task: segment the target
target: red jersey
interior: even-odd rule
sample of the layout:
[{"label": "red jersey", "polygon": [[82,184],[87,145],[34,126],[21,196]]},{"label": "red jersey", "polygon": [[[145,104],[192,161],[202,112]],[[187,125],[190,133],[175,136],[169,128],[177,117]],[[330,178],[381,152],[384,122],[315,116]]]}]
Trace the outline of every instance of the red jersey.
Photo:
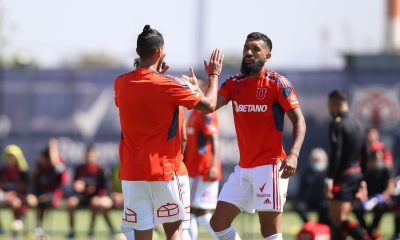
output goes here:
[{"label": "red jersey", "polygon": [[[208,180],[209,171],[212,165],[212,144],[210,140],[209,141],[209,136],[213,135],[218,133],[218,120],[217,113],[204,114],[197,110],[193,110],[190,115],[188,119],[187,128],[187,142],[185,154],[185,162],[188,168],[189,176],[192,177],[202,176],[203,180]],[[221,177],[221,164],[218,158],[217,160],[218,176],[219,181]]]},{"label": "red jersey", "polygon": [[29,180],[29,175],[27,171],[21,171],[18,166],[14,166],[12,167],[5,167],[1,169],[0,170],[0,190],[2,190],[6,192],[9,191],[15,191],[20,194],[25,194],[28,186]]},{"label": "red jersey", "polygon": [[39,165],[33,175],[33,190],[36,195],[38,195],[50,193],[62,194],[63,174],[65,174],[65,171],[59,172],[56,168],[52,167],[44,167]]},{"label": "red jersey", "polygon": [[83,193],[84,194],[90,196],[98,195],[103,196],[107,195],[106,186],[106,179],[105,174],[103,169],[99,164],[95,163],[91,163],[89,164],[85,163],[76,167],[75,172],[74,181],[78,180],[82,180],[85,184],[85,189]]},{"label": "red jersey", "polygon": [[[183,132],[183,128],[185,128],[185,119],[184,112],[182,107],[179,107],[179,128],[178,133],[180,134],[176,137],[178,137],[180,142],[182,142]],[[180,162],[179,165],[179,167],[177,171],[177,175],[180,176],[188,175],[188,172],[186,167],[183,161],[183,154],[181,150],[178,157]]]},{"label": "red jersey", "polygon": [[239,165],[244,168],[249,168],[269,164],[274,164],[284,159],[286,155],[282,145],[282,134],[284,123],[284,116],[286,111],[300,107],[294,88],[291,83],[284,77],[275,72],[264,68],[259,76],[251,77],[240,75],[233,76],[225,81],[220,88],[219,93],[223,95],[228,101],[232,101],[233,112],[240,153],[240,158]]},{"label": "red jersey", "polygon": [[119,110],[120,121],[122,132],[120,144],[120,159],[121,163],[120,180],[139,181],[166,181],[173,180],[174,171],[180,163],[179,154],[181,150],[181,143],[179,137],[177,137],[179,128],[179,106],[181,105],[189,109],[193,108],[200,100],[201,96],[190,88],[184,81],[178,78],[158,73],[145,68],[139,68],[134,71],[130,72],[118,77],[115,81],[115,102]]}]

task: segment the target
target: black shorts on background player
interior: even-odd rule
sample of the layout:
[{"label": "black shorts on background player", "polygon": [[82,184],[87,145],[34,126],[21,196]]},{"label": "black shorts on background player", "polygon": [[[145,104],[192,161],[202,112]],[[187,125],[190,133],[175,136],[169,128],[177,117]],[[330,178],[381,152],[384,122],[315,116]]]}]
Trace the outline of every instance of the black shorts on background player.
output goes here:
[{"label": "black shorts on background player", "polygon": [[346,174],[342,174],[340,178],[335,181],[334,180],[333,188],[332,192],[334,196],[333,199],[336,200],[345,201],[349,201],[353,202],[355,199],[356,194],[358,191],[363,177],[361,173],[352,174],[348,174],[344,173]]}]

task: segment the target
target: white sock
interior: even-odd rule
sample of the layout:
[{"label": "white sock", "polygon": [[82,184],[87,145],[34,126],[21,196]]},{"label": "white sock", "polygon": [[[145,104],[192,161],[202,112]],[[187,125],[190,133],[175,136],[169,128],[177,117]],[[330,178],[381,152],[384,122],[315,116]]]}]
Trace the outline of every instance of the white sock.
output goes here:
[{"label": "white sock", "polygon": [[213,230],[210,225],[210,220],[212,216],[212,214],[211,213],[207,213],[205,214],[196,218],[197,222],[199,225],[204,227],[208,231],[211,236],[215,237],[215,234]]},{"label": "white sock", "polygon": [[279,233],[272,235],[264,239],[265,240],[283,240],[282,233]]},{"label": "white sock", "polygon": [[197,240],[198,232],[198,228],[196,218],[197,217],[193,214],[191,214],[190,217],[190,224],[189,233],[192,240]]},{"label": "white sock", "polygon": [[191,235],[190,237],[189,229],[183,229],[182,234],[182,239],[185,240],[192,240]]},{"label": "white sock", "polygon": [[219,232],[215,232],[216,237],[220,240],[241,240],[241,239],[232,227],[230,227],[226,229]]}]

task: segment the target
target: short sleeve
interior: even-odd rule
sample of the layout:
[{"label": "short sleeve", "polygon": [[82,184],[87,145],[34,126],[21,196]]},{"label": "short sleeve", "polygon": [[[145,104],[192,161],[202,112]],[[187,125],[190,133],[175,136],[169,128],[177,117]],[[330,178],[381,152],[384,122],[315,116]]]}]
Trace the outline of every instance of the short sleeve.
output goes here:
[{"label": "short sleeve", "polygon": [[227,80],[221,85],[219,89],[219,93],[223,95],[227,101],[230,101],[231,100],[231,96],[230,89],[229,79]]},{"label": "short sleeve", "polygon": [[214,134],[217,133],[218,133],[218,121],[216,113],[209,113],[211,114],[207,114],[203,115],[203,119],[204,123],[202,126],[202,131],[204,134],[209,136]]},{"label": "short sleeve", "polygon": [[295,90],[292,85],[285,77],[281,76],[277,82],[276,90],[277,92],[277,99],[279,103],[285,111],[285,112],[299,107],[300,106],[298,100]]},{"label": "short sleeve", "polygon": [[163,76],[167,78],[164,85],[163,83],[164,89],[163,89],[165,100],[173,102],[176,106],[183,106],[188,109],[191,109],[195,107],[197,103],[201,100],[201,95],[193,89],[183,80],[177,77],[166,75]]}]

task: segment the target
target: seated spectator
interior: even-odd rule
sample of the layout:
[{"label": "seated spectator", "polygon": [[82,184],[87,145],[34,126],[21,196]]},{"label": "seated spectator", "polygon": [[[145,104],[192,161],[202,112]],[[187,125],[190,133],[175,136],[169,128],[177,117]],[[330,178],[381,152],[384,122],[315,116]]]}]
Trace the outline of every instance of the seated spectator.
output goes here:
[{"label": "seated spectator", "polygon": [[393,166],[393,156],[390,150],[385,146],[383,142],[381,142],[379,132],[376,128],[373,127],[369,129],[367,134],[367,138],[369,149],[371,152],[371,147],[374,143],[379,142],[381,145],[382,143],[383,158],[385,161],[386,166],[387,164],[388,169],[391,169]]},{"label": "seated spectator", "polygon": [[394,231],[393,240],[400,240],[400,165],[399,167],[396,174],[395,181],[395,188],[393,196],[393,208],[390,210],[393,210],[394,214],[394,227],[395,225]]},{"label": "seated spectator", "polygon": [[[360,224],[360,226],[364,228],[372,239],[380,239],[381,235],[379,229],[379,224],[384,214],[388,209],[391,202],[391,197],[394,191],[394,180],[389,169],[388,169],[384,159],[384,145],[380,142],[376,141],[370,145],[371,155],[369,160],[365,177],[367,191],[367,198],[360,195],[360,200],[356,200],[354,204],[354,212]],[[373,221],[368,225],[365,218],[365,212],[371,211],[373,215]]]},{"label": "seated spectator", "polygon": [[[27,194],[29,178],[28,169],[28,164],[21,149],[15,145],[8,145],[5,149],[3,153],[3,159],[4,161],[0,169],[0,203],[10,207],[12,209],[14,217],[14,221],[11,225],[15,235],[18,230],[23,230],[23,218],[28,208],[27,203]],[[0,232],[4,233],[4,229],[0,229]]]},{"label": "seated spectator", "polygon": [[309,167],[302,173],[300,181],[300,191],[297,198],[294,202],[294,209],[300,216],[304,223],[309,222],[308,212],[313,210],[318,212],[318,222],[329,225],[328,208],[327,202],[324,193],[324,180],[326,176],[326,172],[328,164],[328,157],[326,152],[321,148],[316,148],[311,151],[309,161]]},{"label": "seated spectator", "polygon": [[112,206],[112,201],[106,190],[106,181],[103,168],[97,163],[97,158],[95,149],[91,146],[89,146],[86,151],[85,156],[85,161],[83,164],[76,167],[72,185],[73,187],[73,194],[68,198],[67,203],[69,214],[69,219],[70,231],[66,237],[75,238],[75,223],[74,214],[77,207],[88,206],[92,212],[88,236],[90,238],[94,238],[94,226],[97,213],[102,213],[110,230],[110,234],[113,235],[114,231],[113,227],[108,215],[108,211]]},{"label": "seated spectator", "polygon": [[113,206],[118,209],[122,209],[123,207],[123,198],[122,191],[121,182],[119,179],[119,174],[120,164],[118,164],[113,168],[112,173],[112,192],[111,196],[113,201]]},{"label": "seated spectator", "polygon": [[33,191],[33,195],[30,196],[30,204],[37,207],[37,226],[35,232],[36,236],[42,236],[44,233],[42,226],[43,226],[43,220],[45,211],[50,208],[59,208],[63,195],[62,185],[67,173],[64,162],[58,151],[57,140],[55,139],[50,139],[48,146],[40,153],[38,161],[32,175]]}]

